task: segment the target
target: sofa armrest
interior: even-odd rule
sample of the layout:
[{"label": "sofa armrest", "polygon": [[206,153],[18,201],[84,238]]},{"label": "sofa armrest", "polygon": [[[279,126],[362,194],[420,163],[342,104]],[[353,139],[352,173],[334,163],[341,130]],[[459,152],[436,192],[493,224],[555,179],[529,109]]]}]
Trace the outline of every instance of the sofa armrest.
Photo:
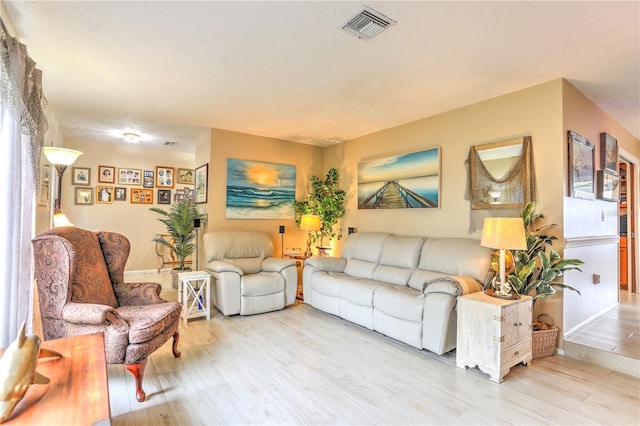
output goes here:
[{"label": "sofa armrest", "polygon": [[305,260],[304,264],[313,267],[316,271],[337,272],[343,272],[346,266],[346,259],[335,257],[329,257],[313,256]]},{"label": "sofa armrest", "polygon": [[229,263],[222,261],[211,261],[206,265],[206,269],[213,273],[234,272],[240,275],[243,275],[243,271],[238,267]]},{"label": "sofa armrest", "polygon": [[431,293],[444,293],[455,297],[480,291],[482,290],[481,284],[471,277],[463,276],[445,276],[436,278],[426,281],[423,285],[422,294],[425,296]]},{"label": "sofa armrest", "polygon": [[288,267],[295,266],[296,262],[294,259],[286,259],[271,257],[267,257],[269,258],[264,259],[262,263],[262,270],[269,272],[281,272]]},{"label": "sofa armrest", "polygon": [[136,283],[119,283],[114,286],[115,294],[119,304],[122,306],[147,305],[161,303],[166,301],[160,297],[161,287],[160,283],[150,282],[138,282]]},{"label": "sofa armrest", "polygon": [[62,319],[67,322],[78,325],[98,325],[107,326],[111,324],[118,326],[124,326],[128,328],[128,324],[124,321],[113,307],[107,305],[84,303],[80,303],[68,302],[62,310]]}]

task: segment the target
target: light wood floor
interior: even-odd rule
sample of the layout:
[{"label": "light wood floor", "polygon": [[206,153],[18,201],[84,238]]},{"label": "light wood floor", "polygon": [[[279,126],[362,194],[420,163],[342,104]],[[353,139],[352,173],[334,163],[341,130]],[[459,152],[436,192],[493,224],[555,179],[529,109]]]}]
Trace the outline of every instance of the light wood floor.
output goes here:
[{"label": "light wood floor", "polygon": [[[302,304],[298,304],[281,311],[255,316],[227,318],[216,311],[211,320],[195,320],[181,326],[181,359],[173,359],[169,342],[149,357],[144,384],[149,399],[142,404],[135,401],[133,377],[119,365],[108,366],[112,421],[114,425],[268,424],[570,424],[640,424],[640,381],[636,378],[588,363],[559,355],[536,360],[529,367],[515,366],[499,385],[478,370],[463,370],[455,366],[455,352],[440,356],[415,349]],[[126,275],[127,281],[164,280],[163,297],[176,301],[178,295],[167,283],[169,272]]]}]

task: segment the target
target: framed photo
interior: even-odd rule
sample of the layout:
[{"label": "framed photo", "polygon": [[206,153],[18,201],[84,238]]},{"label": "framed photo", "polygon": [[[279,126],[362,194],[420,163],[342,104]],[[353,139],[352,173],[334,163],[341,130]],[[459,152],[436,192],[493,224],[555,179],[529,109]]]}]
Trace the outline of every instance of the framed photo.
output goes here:
[{"label": "framed photo", "polygon": [[130,199],[131,204],[153,204],[153,189],[131,188]]},{"label": "framed photo", "polygon": [[171,204],[171,190],[159,189],[158,190],[158,194],[157,203],[160,204]]},{"label": "framed photo", "polygon": [[207,203],[208,187],[208,163],[205,164],[195,169],[194,184],[195,182],[195,202],[198,204]]},{"label": "framed photo", "polygon": [[72,167],[72,185],[89,185],[91,184],[90,180],[91,170],[90,168],[78,167]]},{"label": "framed photo", "polygon": [[146,188],[154,188],[154,171],[152,170],[146,170],[144,171],[143,180],[143,187]]},{"label": "framed photo", "polygon": [[573,197],[593,200],[595,195],[594,186],[594,144],[590,142],[585,138],[578,134],[572,131],[568,131],[569,161],[569,195]]},{"label": "framed photo", "polygon": [[95,189],[96,203],[113,203],[115,196],[115,188],[112,186],[108,186],[96,185]]},{"label": "framed photo", "polygon": [[116,187],[115,190],[115,196],[114,200],[117,201],[126,201],[127,199],[127,191],[125,187]]},{"label": "framed photo", "polygon": [[618,147],[617,140],[607,133],[604,132],[600,134],[600,167],[610,173],[617,175],[618,173],[618,165],[619,161],[618,156]]},{"label": "framed photo", "polygon": [[194,199],[194,195],[195,191],[192,187],[185,187],[181,189],[179,189],[179,188],[175,190],[174,197],[174,202],[176,202],[187,199]]},{"label": "framed photo", "polygon": [[75,187],[75,205],[93,205],[93,188],[89,187]]},{"label": "framed photo", "polygon": [[115,183],[115,175],[116,169],[112,166],[104,166],[100,165],[98,168],[98,183]]},{"label": "framed photo", "polygon": [[173,167],[160,166],[156,166],[156,188],[174,188],[174,178],[175,180],[174,171]]},{"label": "framed photo", "polygon": [[193,185],[194,183],[194,170],[192,169],[188,169],[178,168],[177,171],[177,183],[182,184],[186,184]]},{"label": "framed photo", "polygon": [[604,200],[609,201],[618,202],[620,197],[620,180],[619,176],[609,172],[608,170],[597,170],[597,192],[598,198]]},{"label": "framed photo", "polygon": [[142,182],[142,172],[140,169],[124,168],[118,168],[118,185],[136,185],[140,186]]}]

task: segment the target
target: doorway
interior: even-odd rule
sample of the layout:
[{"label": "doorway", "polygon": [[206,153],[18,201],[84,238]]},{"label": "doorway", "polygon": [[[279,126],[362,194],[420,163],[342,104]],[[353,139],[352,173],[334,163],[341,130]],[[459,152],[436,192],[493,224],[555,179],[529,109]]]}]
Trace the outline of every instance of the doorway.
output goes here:
[{"label": "doorway", "polygon": [[619,232],[620,238],[619,275],[620,278],[619,287],[621,291],[628,291],[632,293],[638,293],[636,278],[636,259],[637,243],[635,225],[636,227],[636,216],[635,212],[636,200],[636,164],[628,160],[621,156],[619,166],[620,188],[619,218],[620,218]]}]

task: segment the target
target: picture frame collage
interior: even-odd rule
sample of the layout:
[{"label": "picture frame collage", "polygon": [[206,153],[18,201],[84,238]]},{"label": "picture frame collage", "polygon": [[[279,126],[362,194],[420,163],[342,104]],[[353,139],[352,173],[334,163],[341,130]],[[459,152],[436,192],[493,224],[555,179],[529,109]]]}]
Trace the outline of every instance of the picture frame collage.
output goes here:
[{"label": "picture frame collage", "polygon": [[618,203],[620,195],[620,180],[618,168],[619,156],[617,139],[605,132],[600,133],[599,148],[599,169],[595,170],[595,155],[596,145],[574,131],[568,131],[569,163],[569,195],[572,197],[592,200],[597,199]]},{"label": "picture frame collage", "polygon": [[[132,204],[154,204],[169,205],[173,202],[189,198],[195,199],[195,192],[194,188],[196,172],[194,169],[165,166],[155,166],[155,170],[146,170],[138,168],[120,167],[105,165],[97,165],[97,184],[92,187],[92,167],[72,167],[72,185],[74,185],[74,195],[75,205],[110,204],[116,202],[128,202]],[[175,184],[187,185],[179,188]]]}]

